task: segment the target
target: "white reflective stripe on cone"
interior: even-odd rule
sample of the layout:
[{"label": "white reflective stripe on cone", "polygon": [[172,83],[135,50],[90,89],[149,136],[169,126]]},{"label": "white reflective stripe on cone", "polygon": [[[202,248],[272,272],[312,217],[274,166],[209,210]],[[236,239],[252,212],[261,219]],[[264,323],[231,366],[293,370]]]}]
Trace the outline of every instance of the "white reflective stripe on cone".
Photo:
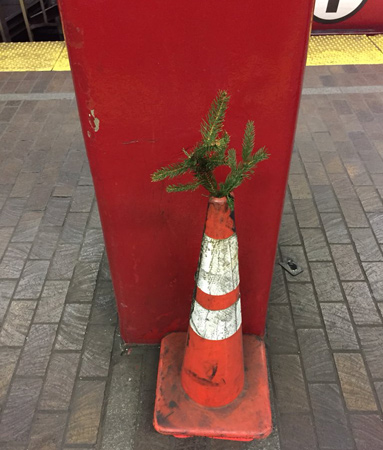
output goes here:
[{"label": "white reflective stripe on cone", "polygon": [[204,339],[211,340],[222,340],[228,338],[237,332],[240,327],[242,322],[240,297],[236,302],[226,309],[218,310],[210,310],[202,307],[195,299],[192,306],[192,310],[190,318],[190,325],[194,332]]},{"label": "white reflective stripe on cone", "polygon": [[238,246],[237,235],[235,234],[226,239],[214,239],[204,235],[201,247],[200,264],[197,282],[197,286],[205,293],[211,295],[224,295],[234,290],[239,284],[238,253]]}]

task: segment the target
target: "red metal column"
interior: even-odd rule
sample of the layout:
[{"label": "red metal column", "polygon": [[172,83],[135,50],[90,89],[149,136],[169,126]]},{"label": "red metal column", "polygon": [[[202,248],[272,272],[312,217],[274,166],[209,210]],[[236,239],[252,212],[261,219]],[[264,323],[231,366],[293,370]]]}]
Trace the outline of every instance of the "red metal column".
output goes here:
[{"label": "red metal column", "polygon": [[291,0],[287,2],[243,0],[236,2],[208,0],[199,3],[181,0],[158,1],[104,0],[61,0],[60,4],[84,136],[97,196],[118,306],[122,338],[130,342],[157,342],[169,331],[186,330],[204,221],[207,199],[199,193],[167,194],[160,183],[152,184],[149,175],[160,167],[173,161],[183,148],[193,144],[199,139],[199,123],[219,89],[229,90],[231,100],[226,123],[234,147],[240,146],[246,120],[255,120],[258,146],[267,145],[271,159],[259,166],[254,177],[236,192],[236,210],[243,311],[243,329],[245,333],[263,334],[276,245],[295,127],[312,13],[312,1]]}]

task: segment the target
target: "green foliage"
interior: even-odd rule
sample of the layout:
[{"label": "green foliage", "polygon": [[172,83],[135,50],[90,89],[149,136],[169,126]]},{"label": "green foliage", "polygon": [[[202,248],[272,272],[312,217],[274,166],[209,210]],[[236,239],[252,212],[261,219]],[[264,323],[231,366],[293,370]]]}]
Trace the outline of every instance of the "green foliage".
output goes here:
[{"label": "green foliage", "polygon": [[[223,128],[225,116],[230,98],[226,91],[219,91],[209,110],[207,117],[202,121],[201,128],[202,141],[197,143],[191,151],[182,150],[186,157],[183,161],[163,167],[151,175],[152,181],[159,181],[167,178],[171,179],[177,176],[189,173],[193,174],[193,181],[185,184],[175,184],[167,186],[167,192],[193,191],[202,185],[213,197],[227,197],[229,206],[233,208],[232,192],[246,179],[250,178],[257,164],[270,156],[264,147],[254,153],[254,140],[255,136],[254,123],[250,120],[246,124],[242,147],[242,160],[237,161],[237,153],[235,149],[228,149],[230,136]],[[213,172],[218,166],[228,166],[231,170],[224,182],[218,184]]]}]

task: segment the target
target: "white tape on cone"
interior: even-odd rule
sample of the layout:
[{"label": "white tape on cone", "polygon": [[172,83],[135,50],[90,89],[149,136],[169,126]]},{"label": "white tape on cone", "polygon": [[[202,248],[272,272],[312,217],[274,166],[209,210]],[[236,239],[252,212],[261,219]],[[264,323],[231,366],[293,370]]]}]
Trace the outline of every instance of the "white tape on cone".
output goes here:
[{"label": "white tape on cone", "polygon": [[237,332],[240,327],[242,322],[240,297],[236,302],[226,309],[218,310],[210,310],[203,307],[195,300],[193,301],[192,310],[190,318],[190,325],[194,332],[204,339],[211,340],[222,340],[228,338]]},{"label": "white tape on cone", "polygon": [[197,286],[205,293],[211,295],[224,295],[234,290],[239,284],[238,253],[238,246],[237,235],[235,234],[226,239],[214,239],[204,235],[201,247],[200,264],[197,282]]}]

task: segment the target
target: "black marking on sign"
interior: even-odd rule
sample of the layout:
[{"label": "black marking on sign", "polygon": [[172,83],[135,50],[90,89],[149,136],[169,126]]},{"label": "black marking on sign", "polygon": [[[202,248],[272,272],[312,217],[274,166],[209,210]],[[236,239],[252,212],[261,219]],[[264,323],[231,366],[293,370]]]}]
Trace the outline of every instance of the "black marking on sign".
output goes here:
[{"label": "black marking on sign", "polygon": [[328,3],[326,11],[326,13],[336,13],[338,10],[340,0],[329,0]]},{"label": "black marking on sign", "polygon": [[346,20],[353,16],[366,4],[367,0],[361,0],[358,6],[343,16],[334,18],[332,15],[337,13],[340,6],[347,2],[347,0],[316,0],[317,4],[318,3],[324,4],[323,3],[327,2],[325,13],[329,16],[325,18],[319,17],[315,14],[315,8],[314,10],[314,14],[313,18],[315,22],[325,24],[333,24],[341,22]]}]

